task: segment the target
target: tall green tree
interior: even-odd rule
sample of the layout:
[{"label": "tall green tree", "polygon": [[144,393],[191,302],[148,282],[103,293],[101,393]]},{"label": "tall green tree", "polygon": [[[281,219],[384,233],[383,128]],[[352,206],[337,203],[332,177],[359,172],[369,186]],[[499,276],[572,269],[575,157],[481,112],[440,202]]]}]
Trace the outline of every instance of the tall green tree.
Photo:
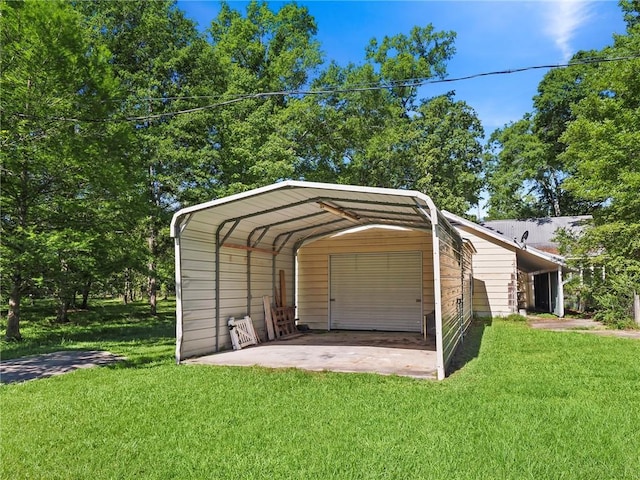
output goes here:
[{"label": "tall green tree", "polygon": [[592,59],[598,56],[598,52],[580,52],[572,58],[570,67],[552,70],[546,74],[539,85],[537,94],[533,99],[533,113],[527,114],[521,119],[493,132],[486,146],[485,167],[487,186],[490,196],[488,214],[489,218],[519,218],[583,214],[589,211],[593,205],[583,199],[576,198],[563,184],[572,175],[572,166],[563,161],[561,155],[566,148],[562,136],[568,123],[575,118],[573,107],[588,94],[590,88],[584,80],[593,71],[598,68],[597,64],[583,64],[584,59]]},{"label": "tall green tree", "polygon": [[133,179],[145,178],[138,186],[146,205],[145,219],[136,227],[145,231],[148,250],[147,272],[148,276],[147,290],[151,312],[155,315],[158,289],[158,260],[164,256],[159,247],[166,244],[161,237],[161,227],[169,222],[170,216],[176,207],[176,192],[183,182],[182,173],[190,164],[189,156],[184,153],[190,149],[179,142],[183,139],[180,127],[175,126],[176,118],[172,113],[183,109],[187,104],[182,97],[189,96],[188,80],[190,70],[197,51],[204,45],[193,24],[177,7],[174,0],[142,1],[116,1],[98,0],[91,2],[76,2],[76,6],[83,14],[95,40],[109,50],[115,74],[122,86],[123,94],[119,106],[121,116],[130,119],[134,142],[127,159],[136,167],[138,174]]},{"label": "tall green tree", "polygon": [[[111,73],[107,51],[91,42],[82,26],[81,17],[66,3],[58,1],[44,2],[30,1],[10,2],[2,1],[0,7],[3,23],[0,42],[1,82],[0,110],[2,129],[0,133],[2,166],[1,225],[3,238],[0,259],[3,277],[2,288],[9,302],[6,338],[20,339],[20,309],[22,296],[45,276],[51,290],[65,303],[73,276],[79,270],[87,271],[96,258],[92,243],[106,217],[100,213],[107,198],[116,198],[122,184],[121,165],[110,164],[106,139],[120,138],[123,144],[127,139],[117,127],[104,122],[112,112],[111,94],[117,85]],[[90,213],[82,208],[90,204],[97,206]]]},{"label": "tall green tree", "polygon": [[482,164],[482,145],[480,141],[484,132],[480,121],[475,111],[464,101],[456,101],[452,93],[423,101],[411,124],[417,130],[416,153],[413,168],[415,178],[412,182],[413,187],[430,195],[437,204],[450,211],[462,215],[479,202],[479,195],[484,183],[481,176]]},{"label": "tall green tree", "polygon": [[548,205],[541,205],[536,190],[537,186],[531,179],[537,175],[539,161],[545,148],[539,138],[533,133],[531,115],[526,115],[524,118],[492,133],[486,148],[487,152],[485,159],[485,174],[487,181],[487,189],[490,196],[487,213],[489,218],[522,218],[544,216],[548,215]]},{"label": "tall green tree", "polygon": [[216,180],[209,184],[211,197],[216,197],[260,186],[293,176],[296,159],[296,106],[298,101],[294,95],[279,95],[249,98],[233,103],[237,98],[258,93],[291,91],[300,89],[306,85],[315,69],[322,61],[318,43],[315,37],[318,27],[306,8],[290,3],[273,12],[266,3],[250,2],[244,15],[223,2],[221,10],[210,26],[211,48],[203,53],[209,59],[208,66],[214,70],[207,76],[217,83],[205,81],[202,86],[219,93],[218,102],[227,104],[208,111],[209,128],[207,140],[212,147],[210,159],[210,177]]},{"label": "tall green tree", "polygon": [[432,78],[443,78],[446,73],[446,63],[454,53],[454,32],[437,32],[432,25],[413,28],[408,35],[400,34],[371,41],[366,50],[364,64],[341,66],[331,63],[314,84],[314,88],[334,92],[315,98],[307,98],[306,113],[299,114],[300,160],[296,171],[301,177],[314,180],[329,180],[362,185],[420,189],[451,210],[461,214],[477,202],[482,182],[480,177],[482,148],[479,140],[483,134],[477,115],[468,104],[454,99],[453,93],[430,99],[420,99],[415,82]]},{"label": "tall green tree", "polygon": [[[575,174],[565,183],[573,194],[597,205],[592,226],[586,230],[584,237],[575,244],[572,253],[591,262],[605,266],[606,275],[602,290],[596,293],[596,299],[606,312],[615,316],[630,316],[631,295],[640,292],[640,178],[640,58],[631,58],[601,65],[586,78],[591,91],[573,108],[575,119],[569,123],[561,139],[568,146],[562,155],[562,160],[572,165]],[[638,20],[640,9],[637,1],[621,2],[627,23],[627,34],[615,36],[613,45],[602,52],[608,58],[636,57],[640,49],[640,24]],[[627,297],[626,303],[613,300]],[[624,305],[620,309],[614,305]]]}]

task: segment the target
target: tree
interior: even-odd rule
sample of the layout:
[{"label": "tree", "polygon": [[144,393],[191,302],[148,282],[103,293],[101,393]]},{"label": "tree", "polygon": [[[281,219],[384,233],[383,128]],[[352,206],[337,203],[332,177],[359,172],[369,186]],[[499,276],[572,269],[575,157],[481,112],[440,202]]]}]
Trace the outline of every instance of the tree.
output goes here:
[{"label": "tree", "polygon": [[157,275],[158,259],[163,256],[158,246],[165,243],[161,237],[161,226],[169,222],[170,216],[176,207],[176,191],[183,181],[182,173],[190,163],[188,156],[183,153],[189,148],[180,144],[181,134],[172,113],[185,107],[185,101],[178,97],[189,96],[187,78],[195,54],[203,43],[191,21],[187,20],[172,0],[144,1],[111,1],[99,0],[92,2],[76,2],[76,6],[84,15],[95,41],[105,46],[111,53],[110,60],[124,93],[119,104],[120,114],[130,119],[134,143],[127,159],[138,168],[134,180],[141,179],[138,188],[146,203],[145,218],[137,227],[145,230],[148,250],[147,272],[148,276],[147,290],[152,314],[156,312],[158,281]]},{"label": "tree", "polygon": [[419,133],[417,144],[417,153],[414,166],[418,176],[413,183],[414,187],[429,194],[437,204],[445,206],[449,211],[462,215],[479,202],[479,193],[483,185],[481,176],[482,162],[482,146],[479,140],[483,135],[481,123],[475,112],[466,102],[454,100],[453,92],[423,102],[412,122]]},{"label": "tree", "polygon": [[[288,3],[276,12],[271,11],[266,3],[250,2],[244,16],[224,3],[218,16],[212,21],[209,31],[212,40],[211,48],[203,53],[213,59],[209,63],[216,75],[202,75],[216,80],[215,87],[205,80],[202,86],[220,92],[219,101],[232,101],[240,96],[264,92],[282,92],[300,89],[308,82],[311,72],[322,62],[318,43],[315,39],[317,27],[307,8]],[[293,95],[276,95],[259,98],[250,98],[211,110],[208,114],[209,133],[207,140],[212,147],[210,170],[215,182],[209,184],[211,197],[217,197],[261,186],[293,176],[296,160],[296,138],[293,133],[298,122],[295,115],[297,100]]]},{"label": "tree", "polygon": [[520,218],[585,214],[593,205],[572,195],[564,186],[564,181],[572,175],[572,167],[562,161],[562,152],[567,148],[561,137],[568,123],[574,119],[573,106],[587,95],[590,87],[584,80],[589,73],[598,68],[597,64],[579,63],[597,57],[598,52],[579,52],[572,58],[570,67],[552,70],[546,74],[538,87],[538,93],[533,99],[534,112],[526,115],[520,120],[495,131],[491,136],[486,148],[485,169],[487,184],[490,195],[488,217],[493,218]]},{"label": "tree", "polygon": [[[640,292],[640,171],[640,58],[632,58],[602,65],[585,79],[589,86],[589,93],[573,107],[574,118],[560,139],[568,145],[561,159],[573,166],[574,174],[566,183],[568,189],[575,195],[597,205],[592,226],[586,230],[584,237],[575,244],[572,254],[604,266],[606,271],[604,289],[596,293],[596,300],[605,313],[618,318],[630,315],[631,301],[623,302],[624,308],[615,308],[612,297],[630,299],[634,292]],[[634,57],[640,49],[640,25],[638,21],[638,2],[622,2],[627,22],[627,34],[614,37],[614,45],[603,50],[603,55],[610,58]]]},{"label": "tree", "polygon": [[119,128],[94,119],[107,119],[111,111],[111,95],[116,85],[107,60],[107,51],[89,41],[82,27],[80,16],[65,3],[57,1],[47,2],[26,1],[22,2],[2,2],[0,6],[3,22],[1,48],[2,76],[1,116],[2,194],[2,237],[1,266],[4,278],[3,293],[8,295],[9,303],[6,338],[20,339],[20,308],[22,295],[44,275],[61,298],[66,297],[71,280],[72,263],[88,265],[91,261],[76,256],[80,249],[87,258],[93,232],[105,217],[100,215],[91,216],[81,208],[100,199],[117,196],[120,165],[110,163],[105,140],[119,135]]},{"label": "tree", "polygon": [[440,78],[446,74],[446,62],[454,53],[454,32],[436,32],[432,25],[414,27],[408,35],[401,34],[369,42],[363,66],[351,64],[344,67],[331,63],[314,84],[315,89],[334,91],[317,98],[308,98],[298,117],[299,161],[296,172],[301,178],[383,187],[420,189],[452,211],[463,213],[473,204],[477,202],[482,182],[480,177],[482,152],[479,138],[483,135],[480,123],[474,111],[465,102],[455,101],[453,93],[430,99],[419,99],[417,87],[411,84],[417,79]]},{"label": "tree", "polygon": [[543,155],[544,146],[538,137],[533,133],[531,115],[526,115],[524,118],[492,133],[486,148],[487,154],[485,158],[485,174],[487,182],[487,189],[490,195],[487,214],[489,218],[522,218],[544,216],[549,214],[548,205],[540,205],[536,190],[537,185],[530,179],[535,177],[538,170],[539,161]]}]

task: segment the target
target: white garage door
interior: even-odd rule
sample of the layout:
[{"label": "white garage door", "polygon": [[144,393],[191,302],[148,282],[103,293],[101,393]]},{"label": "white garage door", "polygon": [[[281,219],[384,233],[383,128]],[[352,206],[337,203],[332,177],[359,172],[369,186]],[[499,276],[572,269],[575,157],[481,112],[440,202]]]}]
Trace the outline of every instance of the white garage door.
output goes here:
[{"label": "white garage door", "polygon": [[400,331],[420,332],[422,313],[422,252],[394,252],[392,253],[350,254],[330,255],[330,329]]}]

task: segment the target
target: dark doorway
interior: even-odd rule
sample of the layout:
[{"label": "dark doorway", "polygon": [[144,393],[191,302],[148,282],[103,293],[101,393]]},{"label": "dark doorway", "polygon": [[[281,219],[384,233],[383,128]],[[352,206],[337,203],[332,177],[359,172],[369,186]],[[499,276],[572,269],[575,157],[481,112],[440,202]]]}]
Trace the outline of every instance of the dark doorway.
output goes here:
[{"label": "dark doorway", "polygon": [[535,309],[539,311],[549,312],[551,311],[550,302],[550,298],[549,291],[550,293],[549,274],[547,273],[542,273],[534,276],[534,285],[535,305]]}]

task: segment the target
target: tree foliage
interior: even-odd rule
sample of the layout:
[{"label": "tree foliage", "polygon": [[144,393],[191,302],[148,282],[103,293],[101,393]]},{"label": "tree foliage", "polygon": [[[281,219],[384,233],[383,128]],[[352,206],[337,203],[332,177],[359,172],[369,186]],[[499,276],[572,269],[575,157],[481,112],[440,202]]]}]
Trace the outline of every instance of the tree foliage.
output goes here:
[{"label": "tree foliage", "polygon": [[121,96],[118,106],[120,116],[134,119],[129,124],[134,142],[127,159],[137,169],[131,183],[137,182],[137,189],[145,207],[135,227],[145,232],[148,250],[147,255],[148,292],[152,313],[155,313],[158,284],[158,262],[163,256],[159,246],[165,243],[161,237],[161,227],[168,223],[175,207],[176,195],[183,183],[182,172],[192,164],[181,141],[185,139],[181,128],[175,125],[181,121],[164,114],[179,110],[186,104],[178,98],[188,92],[191,65],[195,54],[201,46],[194,24],[185,18],[183,13],[175,7],[175,2],[170,0],[148,2],[134,1],[128,2],[99,0],[92,2],[78,2],[77,7],[85,16],[88,28],[96,42],[108,49],[113,70],[121,85]]},{"label": "tree foliage", "polygon": [[[410,83],[417,79],[440,78],[446,76],[446,63],[454,53],[454,32],[437,32],[431,24],[424,27],[414,27],[408,35],[400,34],[378,40],[372,39],[365,52],[365,62],[360,65],[350,64],[344,67],[331,63],[321,74],[314,84],[314,88],[331,92],[318,100],[314,98],[305,99],[306,108],[299,123],[299,162],[296,171],[299,176],[306,179],[385,187],[418,189],[430,195],[442,206],[457,213],[463,213],[477,202],[482,183],[480,177],[482,127],[473,109],[464,102],[454,100],[454,93],[430,99],[419,99],[417,88]],[[386,88],[371,88],[382,85]]]},{"label": "tree foliage", "polygon": [[[543,79],[533,100],[533,113],[494,132],[489,139],[485,161],[485,171],[489,194],[489,216],[493,218],[517,218],[582,214],[593,214],[593,222],[579,239],[565,233],[560,235],[563,250],[583,276],[575,287],[599,309],[602,318],[619,324],[630,317],[631,296],[640,291],[640,143],[640,61],[635,57],[640,49],[640,5],[637,0],[624,0],[620,3],[627,26],[626,34],[614,36],[613,45],[596,52],[580,52],[574,56],[569,67],[550,71]],[[592,61],[599,59],[611,60],[606,62]]]},{"label": "tree foliage", "polygon": [[[245,17],[225,3],[209,28],[212,44],[207,54],[220,66],[219,86],[220,100],[233,100],[236,96],[265,92],[280,92],[300,89],[308,82],[312,71],[321,63],[321,53],[315,36],[317,32],[316,24],[306,8],[291,4],[284,5],[279,11],[273,12],[266,3],[251,2],[247,7]],[[297,118],[294,114],[296,99],[285,94],[262,98],[247,99],[210,112],[207,118],[210,126],[208,140],[212,146],[215,160],[215,183],[210,193],[217,197],[261,186],[293,176],[296,161],[294,127]]]},{"label": "tree foliage", "polygon": [[[173,283],[173,253],[167,225],[178,208],[289,178],[422,190],[452,212],[463,213],[477,201],[481,186],[481,125],[472,107],[451,94],[423,99],[412,81],[445,77],[447,63],[454,54],[455,32],[439,32],[431,25],[413,28],[410,32],[374,39],[364,49],[362,63],[343,66],[324,60],[317,37],[317,25],[307,8],[291,2],[273,10],[266,2],[249,2],[242,13],[224,2],[206,32],[199,32],[172,0],[2,1],[2,92],[1,101],[2,183],[2,295],[9,298],[8,337],[19,338],[20,299],[27,293],[53,295],[59,299],[58,319],[62,321],[80,293],[85,307],[91,290],[122,295],[126,300],[144,291],[154,311],[157,289],[170,289]],[[306,89],[333,91],[313,96],[294,93]]]},{"label": "tree foliage", "polygon": [[572,107],[588,94],[590,87],[585,79],[598,68],[597,64],[584,64],[579,62],[599,56],[599,52],[579,52],[572,58],[570,67],[552,70],[546,74],[539,85],[537,94],[533,99],[534,111],[521,119],[495,131],[490,137],[486,148],[485,167],[487,186],[490,195],[488,217],[493,218],[519,218],[586,214],[594,207],[591,203],[575,196],[563,184],[573,174],[573,166],[563,161],[562,153],[567,147],[561,138],[567,126],[576,117]]},{"label": "tree foliage", "polygon": [[63,2],[2,2],[0,7],[3,20],[1,48],[2,76],[1,116],[2,168],[2,252],[3,294],[9,297],[7,338],[20,338],[19,320],[21,295],[45,282],[60,300],[59,318],[63,321],[75,279],[84,278],[104,265],[97,246],[110,234],[108,230],[123,219],[107,207],[127,191],[126,166],[117,159],[112,162],[109,157],[118,150],[113,145],[124,145],[128,140],[126,132],[105,122],[85,122],[80,119],[96,117],[107,120],[112,113],[112,96],[118,87],[108,62],[108,53],[102,47],[91,42],[82,26],[80,15]]},{"label": "tree foliage", "polygon": [[[607,273],[602,289],[595,294],[596,301],[604,310],[620,317],[631,317],[630,301],[624,303],[626,310],[613,307],[618,304],[611,301],[611,295],[630,299],[633,292],[640,292],[640,175],[640,59],[635,58],[602,65],[587,78],[590,92],[572,108],[575,116],[560,139],[568,145],[561,160],[573,166],[574,174],[567,182],[567,187],[574,195],[598,206],[594,213],[594,221],[581,240],[572,245],[572,253],[584,259],[586,263],[603,265]],[[602,52],[610,57],[623,57],[636,54],[640,49],[640,28],[637,2],[626,2],[625,9],[628,26],[626,35],[617,36],[613,45]]]}]

